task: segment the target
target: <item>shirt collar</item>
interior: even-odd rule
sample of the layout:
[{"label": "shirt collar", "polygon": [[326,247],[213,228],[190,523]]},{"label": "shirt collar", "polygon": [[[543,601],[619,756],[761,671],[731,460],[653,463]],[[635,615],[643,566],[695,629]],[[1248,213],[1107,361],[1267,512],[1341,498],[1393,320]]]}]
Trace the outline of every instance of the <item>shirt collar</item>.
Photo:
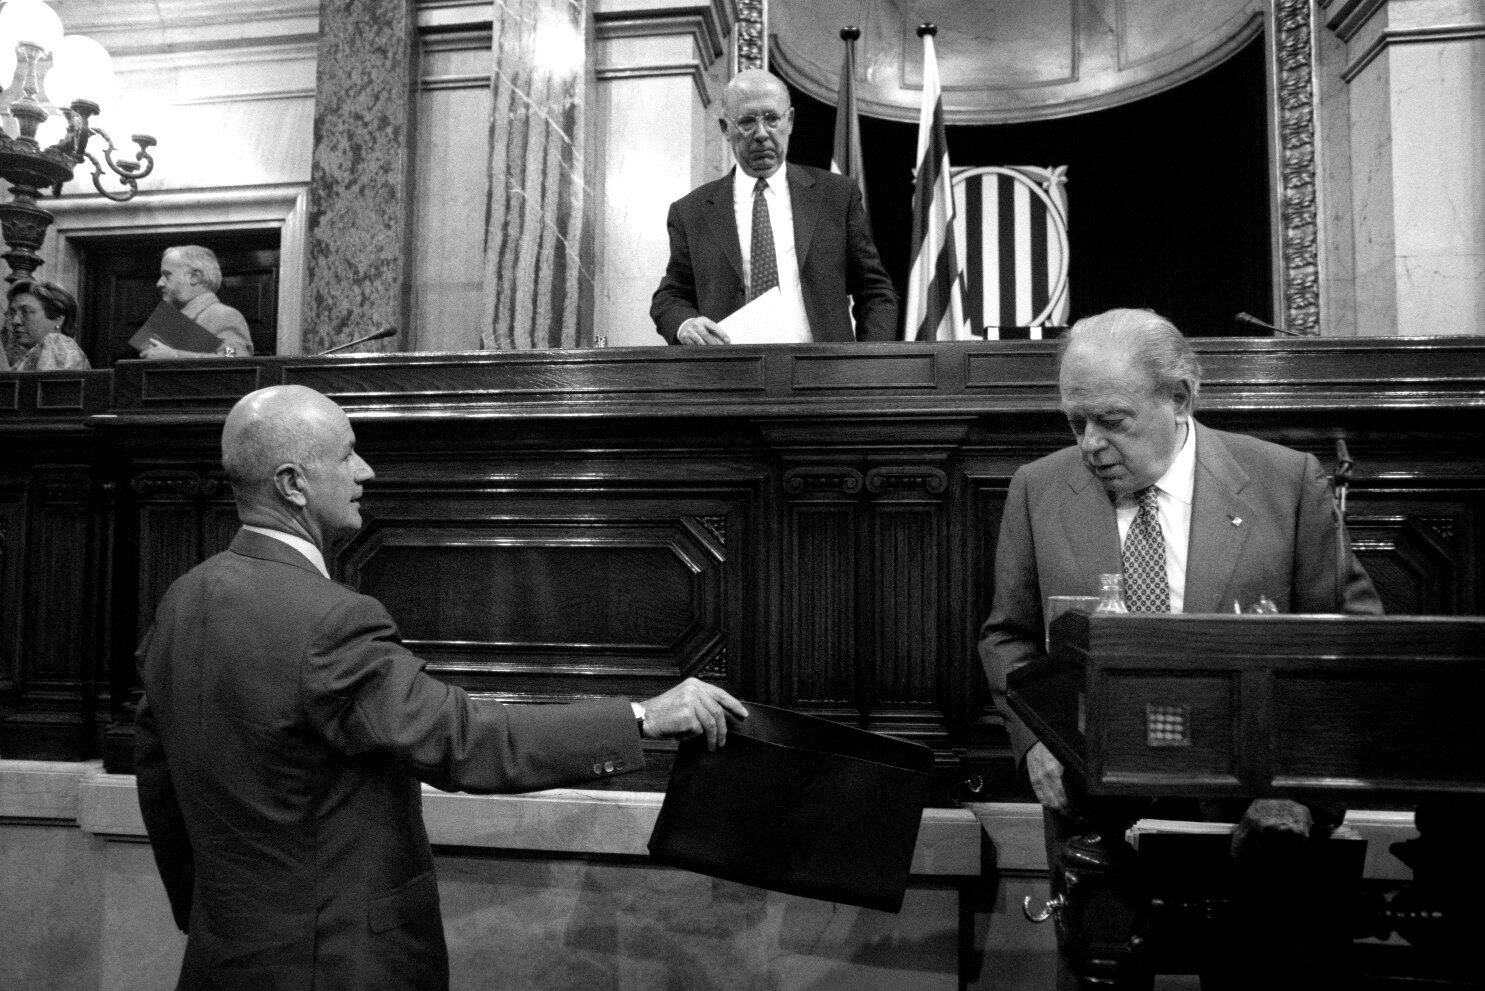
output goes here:
[{"label": "shirt collar", "polygon": [[189,318],[193,318],[217,300],[213,292],[205,292],[194,297],[181,308],[182,313]]},{"label": "shirt collar", "polygon": [[1163,476],[1154,483],[1156,487],[1185,504],[1191,505],[1194,491],[1195,459],[1195,442],[1196,426],[1194,418],[1188,418],[1185,438],[1171,465]]},{"label": "shirt collar", "polygon": [[329,575],[320,549],[309,541],[298,535],[248,524],[244,524],[242,528],[278,540],[299,551],[311,563],[321,575],[328,579]]},{"label": "shirt collar", "polygon": [[[757,180],[756,177],[747,175],[740,167],[734,166],[733,173],[733,180],[734,199],[741,198],[750,200],[753,195]],[[775,195],[782,196],[787,188],[785,175],[789,164],[785,163],[765,180],[768,187]]]}]

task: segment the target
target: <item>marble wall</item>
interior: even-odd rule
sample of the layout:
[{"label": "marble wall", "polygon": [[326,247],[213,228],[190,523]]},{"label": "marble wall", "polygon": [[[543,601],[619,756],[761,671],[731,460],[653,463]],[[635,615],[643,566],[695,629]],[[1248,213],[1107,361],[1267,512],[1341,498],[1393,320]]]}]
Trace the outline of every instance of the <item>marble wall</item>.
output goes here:
[{"label": "marble wall", "polygon": [[489,156],[485,167],[484,303],[480,336],[484,348],[500,350],[586,346],[592,342],[591,192],[587,154],[589,125],[587,55],[591,22],[584,0],[495,0],[492,18],[492,60]]},{"label": "marble wall", "polygon": [[[665,988],[740,991],[951,989],[1037,991],[1053,984],[1053,927],[1032,925],[1020,913],[1023,897],[1039,907],[1048,896],[1040,810],[1023,803],[986,803],[925,813],[903,910],[893,914],[784,895],[649,864],[643,852],[663,796],[656,794],[566,789],[521,796],[452,795],[424,788],[424,816],[435,851],[454,991]],[[100,764],[0,760],[0,987],[62,991],[151,991],[172,986],[185,947],[175,926],[143,830],[132,776],[104,774]],[[1409,813],[1351,811],[1346,823],[1368,842],[1366,877],[1394,882],[1410,876],[1391,852],[1393,843],[1416,836]],[[958,974],[960,919],[973,937],[963,975]],[[1169,974],[1155,983],[1163,991],[1196,987],[1193,978]],[[959,887],[967,882],[974,890],[962,902]]]},{"label": "marble wall", "polygon": [[732,16],[729,4],[674,0],[637,11],[613,0],[600,0],[596,6],[594,115],[602,124],[596,139],[594,176],[599,198],[594,323],[610,347],[663,344],[648,315],[650,301],[669,260],[666,220],[669,204],[704,182],[721,175],[732,164],[716,122],[728,70],[724,47]]},{"label": "marble wall", "polygon": [[[572,989],[658,987],[744,991],[803,988],[893,991],[958,987],[958,940],[962,905],[976,940],[965,988],[1042,988],[1051,982],[1052,928],[1027,924],[1019,910],[1022,896],[1047,897],[1038,813],[1029,806],[984,807],[995,841],[999,883],[988,886],[984,898],[961,903],[959,887],[981,873],[981,826],[965,810],[932,810],[924,820],[904,910],[893,914],[788,896],[649,864],[643,853],[662,795],[564,790],[519,797],[451,795],[424,789],[424,814],[435,849],[454,989]],[[106,774],[98,765],[0,760],[0,987],[45,987],[54,991],[151,991],[172,985],[185,941],[175,927],[143,833],[132,777]]]},{"label": "marble wall", "polygon": [[[321,0],[313,156],[308,219],[307,278],[304,296],[304,351],[312,353],[388,327],[404,329],[410,186],[408,181],[413,124],[411,90],[414,0],[366,3],[355,0]],[[386,340],[378,346],[388,350],[402,349]]]},{"label": "marble wall", "polygon": [[[660,345],[647,310],[668,258],[665,215],[670,202],[726,169],[729,163],[712,106],[728,73],[726,44],[735,9],[734,0],[663,0],[639,5],[623,0],[591,0],[586,6],[586,77],[581,88],[588,128],[577,136],[586,165],[561,165],[553,114],[509,115],[524,104],[512,95],[532,85],[531,74],[501,72],[492,88],[492,69],[517,57],[494,37],[491,4],[459,3],[420,5],[411,248],[409,349],[464,350],[486,347],[587,345],[596,331],[606,346]],[[546,219],[561,219],[560,209],[525,209],[567,187],[589,227],[573,251],[572,232],[562,233]],[[568,294],[555,298],[534,273],[546,272],[559,250],[572,262],[564,274]],[[559,174],[582,186],[556,187],[546,180]],[[522,14],[519,5],[506,4],[502,23]],[[497,95],[504,112],[493,112]]]},{"label": "marble wall", "polygon": [[1356,334],[1417,336],[1485,333],[1485,70],[1485,0],[1387,0],[1373,3],[1327,3],[1328,26],[1345,45],[1344,59],[1335,59],[1331,69],[1347,87],[1344,100],[1348,129],[1330,140],[1345,140],[1349,156],[1354,285],[1354,327]]}]

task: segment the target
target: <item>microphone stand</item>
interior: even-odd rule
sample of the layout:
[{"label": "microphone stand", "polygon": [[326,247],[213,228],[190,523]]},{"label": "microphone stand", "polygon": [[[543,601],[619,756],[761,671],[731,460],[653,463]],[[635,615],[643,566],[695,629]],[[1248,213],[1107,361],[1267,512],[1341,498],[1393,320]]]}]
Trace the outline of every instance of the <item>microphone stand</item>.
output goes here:
[{"label": "microphone stand", "polygon": [[1343,439],[1336,439],[1335,446],[1337,462],[1332,478],[1332,507],[1335,520],[1335,607],[1340,608],[1344,603],[1343,577],[1346,573],[1350,550],[1345,523],[1349,482],[1354,465]]},{"label": "microphone stand", "polygon": [[393,336],[397,334],[397,329],[389,327],[342,344],[324,350],[315,354],[316,357],[330,355],[361,344]]},{"label": "microphone stand", "polygon": [[1264,321],[1245,312],[1238,312],[1233,319],[1235,323],[1268,331],[1274,335],[1278,335],[1294,337],[1303,337],[1304,335]]}]

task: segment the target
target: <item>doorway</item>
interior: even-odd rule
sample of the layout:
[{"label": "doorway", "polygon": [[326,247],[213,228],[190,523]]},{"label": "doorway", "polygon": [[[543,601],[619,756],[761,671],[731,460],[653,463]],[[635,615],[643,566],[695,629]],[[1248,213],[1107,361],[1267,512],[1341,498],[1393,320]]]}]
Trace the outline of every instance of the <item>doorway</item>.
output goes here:
[{"label": "doorway", "polygon": [[247,322],[257,356],[276,354],[280,257],[280,231],[276,228],[239,230],[178,231],[80,239],[80,316],[78,341],[94,368],[109,368],[119,360],[138,357],[128,339],[141,327],[160,300],[156,285],[162,251],[174,245],[195,244],[210,248],[217,256],[224,278],[217,298],[240,311]]}]

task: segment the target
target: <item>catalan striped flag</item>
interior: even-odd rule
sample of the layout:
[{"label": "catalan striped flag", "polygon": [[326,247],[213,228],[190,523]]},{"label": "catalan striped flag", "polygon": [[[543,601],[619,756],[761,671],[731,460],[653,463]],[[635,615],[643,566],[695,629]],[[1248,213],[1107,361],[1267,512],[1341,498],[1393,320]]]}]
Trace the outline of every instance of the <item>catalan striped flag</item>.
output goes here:
[{"label": "catalan striped flag", "polygon": [[1046,168],[1031,166],[986,166],[954,169],[955,214],[954,219],[956,242],[963,252],[965,305],[972,335],[992,339],[1041,339],[1047,328],[1066,325],[1069,312],[1068,279],[1069,248],[1065,166]]},{"label": "catalan striped flag", "polygon": [[946,340],[968,337],[969,331],[963,313],[962,287],[953,230],[954,202],[951,187],[951,175],[944,127],[941,91],[933,39],[937,29],[927,23],[917,29],[924,42],[923,89],[917,149],[911,251],[912,266],[908,284],[904,336],[908,340]]},{"label": "catalan striped flag", "polygon": [[855,76],[854,43],[861,33],[858,28],[849,26],[841,30],[840,35],[844,43],[844,52],[839,84],[836,114],[834,145],[830,168],[832,172],[854,178],[860,190],[863,204],[869,219],[858,113],[854,82]]}]

